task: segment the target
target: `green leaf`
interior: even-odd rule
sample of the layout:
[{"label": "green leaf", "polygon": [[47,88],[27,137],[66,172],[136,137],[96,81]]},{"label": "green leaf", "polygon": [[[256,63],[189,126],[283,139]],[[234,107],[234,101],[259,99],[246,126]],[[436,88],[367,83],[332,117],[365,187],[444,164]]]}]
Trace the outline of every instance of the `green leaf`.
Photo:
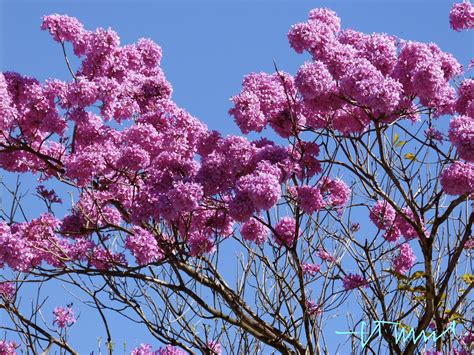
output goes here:
[{"label": "green leaf", "polygon": [[406,144],[406,141],[400,141],[396,143],[395,147],[400,147]]}]

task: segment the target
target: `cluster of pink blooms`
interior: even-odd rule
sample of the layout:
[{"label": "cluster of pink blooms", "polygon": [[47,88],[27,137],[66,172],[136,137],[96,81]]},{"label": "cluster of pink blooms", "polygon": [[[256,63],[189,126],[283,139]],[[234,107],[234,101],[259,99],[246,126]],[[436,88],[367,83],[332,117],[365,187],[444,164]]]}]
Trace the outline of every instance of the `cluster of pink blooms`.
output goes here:
[{"label": "cluster of pink blooms", "polygon": [[10,341],[0,340],[0,354],[5,355],[15,355],[18,353],[16,352],[17,344],[14,342]]},{"label": "cluster of pink blooms", "polygon": [[383,34],[366,34],[352,30],[341,30],[340,20],[333,11],[326,9],[314,9],[309,13],[307,22],[293,25],[288,34],[289,43],[298,54],[307,51],[312,57],[312,61],[303,64],[293,79],[289,74],[281,72],[273,74],[253,73],[244,78],[242,92],[231,99],[235,106],[229,111],[244,134],[253,131],[260,132],[267,124],[283,137],[295,136],[305,129],[333,128],[344,134],[363,131],[373,122],[391,122],[400,118],[415,119],[417,115],[414,108],[416,98],[424,106],[434,109],[437,116],[454,113],[456,104],[455,90],[449,82],[462,72],[462,67],[453,56],[440,50],[436,45],[405,41]]},{"label": "cluster of pink blooms", "polygon": [[53,312],[55,318],[52,324],[56,324],[59,328],[64,328],[69,327],[75,323],[76,322],[76,318],[71,306],[71,305],[66,306],[68,307],[56,307]]},{"label": "cluster of pink blooms", "polygon": [[126,237],[125,243],[125,247],[130,250],[130,251],[135,258],[138,265],[146,265],[159,260],[163,258],[163,253],[160,248],[153,234],[142,228],[138,227],[134,227],[132,230],[134,234]]},{"label": "cluster of pink blooms", "polygon": [[368,281],[362,276],[358,274],[347,274],[343,279],[343,284],[344,288],[346,291],[362,287],[368,287]]},{"label": "cluster of pink blooms", "polygon": [[323,311],[321,308],[321,307],[316,301],[312,300],[306,300],[306,304],[307,312],[311,317],[315,317],[323,313]]},{"label": "cluster of pink blooms", "polygon": [[[159,350],[153,350],[152,346],[148,344],[141,344],[140,346],[132,350],[131,355],[182,355],[186,354],[186,352],[178,348],[171,345],[166,346],[158,349]],[[208,351],[212,355],[221,355],[222,351],[221,343],[212,340],[207,343]]]},{"label": "cluster of pink blooms", "polygon": [[298,237],[296,234],[296,222],[294,218],[290,217],[282,217],[276,225],[274,229],[273,237],[277,245],[289,247],[293,247]]},{"label": "cluster of pink blooms", "polygon": [[416,257],[412,249],[408,243],[403,243],[399,248],[399,253],[393,260],[393,270],[400,274],[405,274],[413,267]]},{"label": "cluster of pink blooms", "polygon": [[465,30],[474,28],[474,8],[469,0],[465,0],[461,3],[454,4],[450,12],[449,18],[450,22],[451,28],[457,31]]},{"label": "cluster of pink blooms", "polygon": [[462,195],[467,193],[470,194],[474,191],[474,165],[468,162],[457,161],[444,170],[440,178],[440,182],[443,189],[446,194],[453,195]]},{"label": "cluster of pink blooms", "polygon": [[[150,226],[159,221],[179,231],[179,241],[188,245],[190,255],[197,256],[215,251],[217,238],[231,235],[236,222],[242,223],[242,238],[261,244],[267,239],[268,230],[254,221],[252,217],[275,206],[282,195],[281,185],[293,175],[301,179],[310,178],[322,170],[318,160],[319,148],[315,143],[304,142],[285,148],[265,139],[253,141],[237,136],[222,137],[217,131],[209,131],[204,124],[174,103],[171,98],[172,90],[160,67],[162,52],[160,47],[148,39],[141,39],[135,44],[121,45],[118,35],[110,29],[86,30],[76,18],[56,14],[44,17],[42,26],[58,43],[70,42],[80,63],[72,81],[49,80],[45,82],[10,72],[0,74],[0,168],[13,172],[29,172],[39,174],[42,181],[58,176],[83,189],[68,215],[60,221],[48,213],[33,221],[9,225],[0,222],[0,267],[5,265],[24,272],[45,262],[58,268],[71,260],[104,270],[117,264],[126,266],[125,252],[132,254],[139,266],[157,262],[167,254],[159,245],[166,237],[156,237]],[[297,91],[291,75],[279,73],[274,75],[254,74],[246,78],[247,96],[235,101],[239,108],[234,110],[244,131],[259,130],[267,123],[283,136],[293,135],[304,123],[304,119],[295,126],[287,122],[295,113],[286,98]],[[336,207],[345,203],[351,190],[337,179],[327,181],[320,187],[326,206]],[[120,246],[124,251],[118,251],[95,239],[94,232],[115,230],[125,224],[131,225],[130,234]],[[62,202],[56,193],[40,184],[36,192],[50,204]],[[280,231],[289,244],[294,238],[282,224]],[[120,123],[126,119],[131,124],[119,125],[109,121]]]},{"label": "cluster of pink blooms", "polygon": [[319,272],[321,268],[321,266],[317,264],[305,263],[306,264],[302,264],[302,269],[303,275],[307,276],[312,277],[316,276]]},{"label": "cluster of pink blooms", "polygon": [[14,283],[12,282],[0,282],[0,297],[3,297],[10,300],[14,298],[16,293],[16,287]]},{"label": "cluster of pink blooms", "polygon": [[264,224],[253,218],[246,222],[241,225],[240,233],[243,239],[254,242],[259,245],[262,245],[268,238],[269,230]]},{"label": "cluster of pink blooms", "polygon": [[474,162],[474,117],[464,116],[457,116],[452,119],[450,123],[449,134],[449,138],[451,142],[456,148],[460,158],[469,162]]},{"label": "cluster of pink blooms", "polygon": [[[402,208],[402,213],[397,213],[393,207],[385,200],[380,200],[371,208],[369,216],[372,222],[380,229],[386,231],[383,237],[388,241],[395,242],[403,235],[408,240],[419,237],[418,233],[411,223],[409,221],[416,223],[414,215],[410,208],[406,207]],[[419,218],[424,235],[427,236],[427,232],[423,221]],[[404,214],[407,216],[408,220],[402,215]]]},{"label": "cluster of pink blooms", "polygon": [[310,214],[321,210],[325,208],[329,208],[333,207],[337,208],[345,206],[351,197],[351,190],[342,180],[338,179],[331,180],[327,177],[324,177],[317,186],[310,186],[306,185],[293,188],[292,193],[302,210]]},{"label": "cluster of pink blooms", "polygon": [[330,263],[334,262],[336,261],[336,257],[333,255],[322,249],[319,249],[317,253],[317,254],[321,259]]},{"label": "cluster of pink blooms", "polygon": [[182,350],[170,345],[160,348],[157,350],[153,350],[151,345],[147,344],[141,344],[141,345],[133,350],[132,349],[131,355],[184,355],[187,353]]}]

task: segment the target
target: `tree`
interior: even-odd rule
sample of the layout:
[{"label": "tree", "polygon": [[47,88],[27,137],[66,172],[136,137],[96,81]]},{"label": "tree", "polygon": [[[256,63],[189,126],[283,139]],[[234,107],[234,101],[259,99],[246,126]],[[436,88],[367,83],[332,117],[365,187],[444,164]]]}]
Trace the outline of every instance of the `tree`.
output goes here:
[{"label": "tree", "polygon": [[[471,312],[473,223],[471,195],[474,191],[474,84],[455,58],[432,44],[406,41],[383,34],[368,35],[352,30],[341,30],[339,17],[329,9],[312,9],[306,22],[293,25],[287,36],[296,53],[308,52],[311,57],[293,76],[275,67],[275,73],[251,73],[244,78],[242,91],[232,98],[231,114],[244,135],[268,128],[277,133],[279,144],[268,139],[250,140],[244,136],[221,136],[171,101],[172,90],[160,67],[161,48],[150,40],[140,39],[136,44],[121,46],[117,34],[109,29],[86,30],[78,20],[64,15],[45,16],[42,25],[62,47],[71,81],[51,80],[44,82],[9,71],[0,75],[0,168],[17,174],[35,173],[41,182],[67,186],[72,196],[68,215],[56,217],[56,205],[65,204],[58,194],[39,183],[35,192],[45,203],[45,213],[30,221],[25,218],[20,187],[4,187],[11,196],[12,207],[3,211],[0,227],[0,265],[6,272],[0,287],[1,307],[11,320],[1,327],[21,340],[18,349],[35,353],[54,349],[75,354],[66,331],[77,321],[71,303],[54,309],[54,325],[41,319],[41,296],[27,309],[21,305],[21,290],[25,285],[61,282],[76,288],[102,317],[108,352],[115,350],[107,313],[116,311],[132,324],[141,324],[164,346],[155,353],[279,353],[312,354],[328,353],[329,342],[348,340],[323,331],[342,305],[351,301],[355,311],[346,323],[352,352],[410,354],[430,349],[467,353],[473,341]],[[473,7],[466,1],[453,7],[450,22],[455,30],[472,28]],[[67,57],[68,42],[81,63],[75,70]],[[0,353],[15,353],[16,344],[1,340]],[[451,119],[447,135],[436,129],[444,115]],[[154,354],[151,345],[142,344],[133,354]],[[225,272],[225,264],[237,262],[237,274]],[[365,323],[370,337],[356,330]],[[422,334],[436,339],[425,343]],[[397,339],[402,331],[407,340]]]}]

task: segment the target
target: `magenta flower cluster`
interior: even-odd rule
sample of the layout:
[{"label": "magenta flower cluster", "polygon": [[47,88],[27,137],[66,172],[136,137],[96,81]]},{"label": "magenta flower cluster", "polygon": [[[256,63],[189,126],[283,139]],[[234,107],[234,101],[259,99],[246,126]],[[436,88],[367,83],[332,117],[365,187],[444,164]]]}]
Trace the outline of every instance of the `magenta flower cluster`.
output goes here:
[{"label": "magenta flower cluster", "polygon": [[14,342],[12,341],[0,340],[0,354],[5,355],[15,355],[17,354],[16,349],[19,346]]},{"label": "magenta flower cluster", "polygon": [[388,241],[395,242],[403,235],[408,240],[415,238],[420,238],[419,233],[413,225],[419,222],[424,236],[427,237],[427,232],[423,221],[419,216],[417,221],[411,209],[407,207],[401,208],[401,213],[397,213],[392,205],[391,205],[385,200],[379,200],[371,209],[369,215],[372,222],[381,230],[385,230],[385,234],[382,236]]},{"label": "magenta flower cluster", "polygon": [[53,323],[54,324],[63,329],[64,328],[70,327],[72,325],[76,322],[76,318],[74,313],[70,305],[66,306],[68,307],[56,307],[53,312],[53,313],[55,317]]},{"label": "magenta flower cluster", "polygon": [[259,132],[268,125],[282,137],[295,136],[305,129],[331,128],[346,134],[364,131],[372,122],[391,122],[397,119],[415,119],[417,115],[415,107],[417,99],[422,105],[433,109],[436,116],[454,113],[456,105],[455,90],[449,82],[462,72],[462,67],[453,56],[440,50],[436,45],[401,40],[384,34],[367,35],[353,30],[341,30],[340,20],[333,11],[326,9],[316,9],[309,12],[308,21],[292,26],[288,34],[289,43],[297,53],[308,52],[312,57],[312,61],[304,63],[293,78],[289,74],[281,72],[273,74],[253,73],[244,78],[242,92],[232,98],[234,107],[229,111],[244,134],[253,131]]},{"label": "magenta flower cluster", "polygon": [[451,28],[457,31],[465,30],[474,28],[474,8],[469,0],[465,0],[461,3],[455,3],[452,7],[449,17]]},{"label": "magenta flower cluster", "polygon": [[343,284],[344,288],[346,291],[362,287],[368,287],[368,282],[362,275],[356,274],[347,274],[343,279]]},{"label": "magenta flower cluster", "polygon": [[399,248],[399,252],[397,256],[393,260],[393,270],[400,274],[405,274],[411,269],[414,264],[416,257],[412,249],[408,243],[403,243]]}]

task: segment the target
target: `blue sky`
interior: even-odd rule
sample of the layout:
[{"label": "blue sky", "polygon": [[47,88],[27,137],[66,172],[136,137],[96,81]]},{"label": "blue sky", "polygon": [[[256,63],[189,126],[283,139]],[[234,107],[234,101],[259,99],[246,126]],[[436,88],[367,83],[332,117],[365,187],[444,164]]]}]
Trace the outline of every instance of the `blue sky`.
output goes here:
[{"label": "blue sky", "polygon": [[[68,73],[59,47],[46,32],[39,30],[43,14],[62,13],[77,17],[89,29],[100,27],[112,27],[120,35],[122,43],[131,43],[142,37],[151,38],[163,48],[162,66],[166,76],[173,86],[175,101],[209,126],[226,134],[239,134],[238,129],[227,113],[230,106],[229,98],[240,91],[242,76],[253,71],[273,71],[273,61],[283,70],[294,73],[306,57],[297,54],[289,47],[286,34],[291,24],[304,21],[309,10],[316,7],[329,7],[336,11],[342,20],[342,27],[365,32],[383,32],[406,39],[428,42],[435,42],[445,51],[453,53],[465,66],[474,52],[474,39],[471,33],[458,33],[449,29],[448,14],[453,1],[429,0],[363,1],[357,0],[323,1],[91,1],[42,1],[0,0],[0,70],[16,71],[44,80],[48,78],[68,78]],[[95,348],[97,335],[105,336],[100,328],[82,328],[78,325],[75,331],[77,349],[82,353]],[[126,339],[131,347],[143,335],[142,331],[118,326],[116,330],[116,343],[120,344]],[[12,181],[9,175],[6,181]]]}]

